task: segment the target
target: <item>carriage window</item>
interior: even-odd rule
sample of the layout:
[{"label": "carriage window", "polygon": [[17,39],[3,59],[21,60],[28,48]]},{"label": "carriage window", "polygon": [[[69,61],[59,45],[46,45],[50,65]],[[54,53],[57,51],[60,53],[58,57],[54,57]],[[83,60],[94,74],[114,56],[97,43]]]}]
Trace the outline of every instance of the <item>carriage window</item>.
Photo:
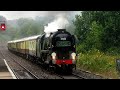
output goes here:
[{"label": "carriage window", "polygon": [[60,47],[71,46],[71,42],[69,41],[57,41],[56,44],[57,47]]}]

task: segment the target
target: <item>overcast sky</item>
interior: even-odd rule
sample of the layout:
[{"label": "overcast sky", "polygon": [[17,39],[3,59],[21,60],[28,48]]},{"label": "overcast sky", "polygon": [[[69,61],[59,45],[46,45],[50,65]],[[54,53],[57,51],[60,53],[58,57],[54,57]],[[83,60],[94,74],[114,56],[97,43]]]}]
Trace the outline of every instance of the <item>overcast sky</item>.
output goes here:
[{"label": "overcast sky", "polygon": [[7,20],[11,20],[20,18],[24,17],[25,18],[33,18],[33,20],[36,16],[40,16],[41,17],[54,15],[55,17],[55,15],[64,14],[68,16],[71,14],[73,15],[78,14],[82,11],[0,11],[0,15],[4,16]]}]

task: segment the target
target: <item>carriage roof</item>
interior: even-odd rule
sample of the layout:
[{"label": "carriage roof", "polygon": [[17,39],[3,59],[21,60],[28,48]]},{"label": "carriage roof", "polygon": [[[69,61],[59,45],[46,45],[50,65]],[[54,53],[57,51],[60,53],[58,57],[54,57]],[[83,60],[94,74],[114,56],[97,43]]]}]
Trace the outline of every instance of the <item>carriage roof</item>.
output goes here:
[{"label": "carriage roof", "polygon": [[20,39],[16,40],[8,41],[8,43],[12,43],[25,41],[30,40],[36,39],[42,35],[35,35],[37,36],[33,36]]}]

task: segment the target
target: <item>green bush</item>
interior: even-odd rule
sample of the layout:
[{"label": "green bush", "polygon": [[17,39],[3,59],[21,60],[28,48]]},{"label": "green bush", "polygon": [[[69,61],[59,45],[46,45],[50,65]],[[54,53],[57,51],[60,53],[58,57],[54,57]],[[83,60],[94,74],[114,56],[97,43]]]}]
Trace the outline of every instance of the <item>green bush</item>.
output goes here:
[{"label": "green bush", "polygon": [[109,76],[112,77],[112,76],[115,77],[117,76],[116,71],[116,66],[115,62],[116,58],[120,58],[120,56],[110,55],[108,55],[104,53],[99,51],[100,50],[95,49],[93,50],[88,51],[88,53],[80,53],[78,57],[77,67],[80,68],[84,69],[88,71],[94,72],[95,73],[99,73],[105,75],[109,77]]},{"label": "green bush", "polygon": [[108,49],[107,52],[108,54],[112,55],[116,55],[120,54],[120,48],[116,47],[112,47]]},{"label": "green bush", "polygon": [[85,51],[84,46],[82,43],[81,45],[77,45],[77,49],[76,47],[77,53],[83,52],[81,53],[85,53],[86,49]]}]

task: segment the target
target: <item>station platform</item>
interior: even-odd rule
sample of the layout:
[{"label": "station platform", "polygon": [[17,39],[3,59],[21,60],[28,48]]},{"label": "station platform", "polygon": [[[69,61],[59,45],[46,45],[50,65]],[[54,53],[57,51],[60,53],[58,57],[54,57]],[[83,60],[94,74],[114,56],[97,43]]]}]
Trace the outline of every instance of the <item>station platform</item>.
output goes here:
[{"label": "station platform", "polygon": [[12,72],[5,59],[1,59],[0,57],[0,79],[16,79]]}]

